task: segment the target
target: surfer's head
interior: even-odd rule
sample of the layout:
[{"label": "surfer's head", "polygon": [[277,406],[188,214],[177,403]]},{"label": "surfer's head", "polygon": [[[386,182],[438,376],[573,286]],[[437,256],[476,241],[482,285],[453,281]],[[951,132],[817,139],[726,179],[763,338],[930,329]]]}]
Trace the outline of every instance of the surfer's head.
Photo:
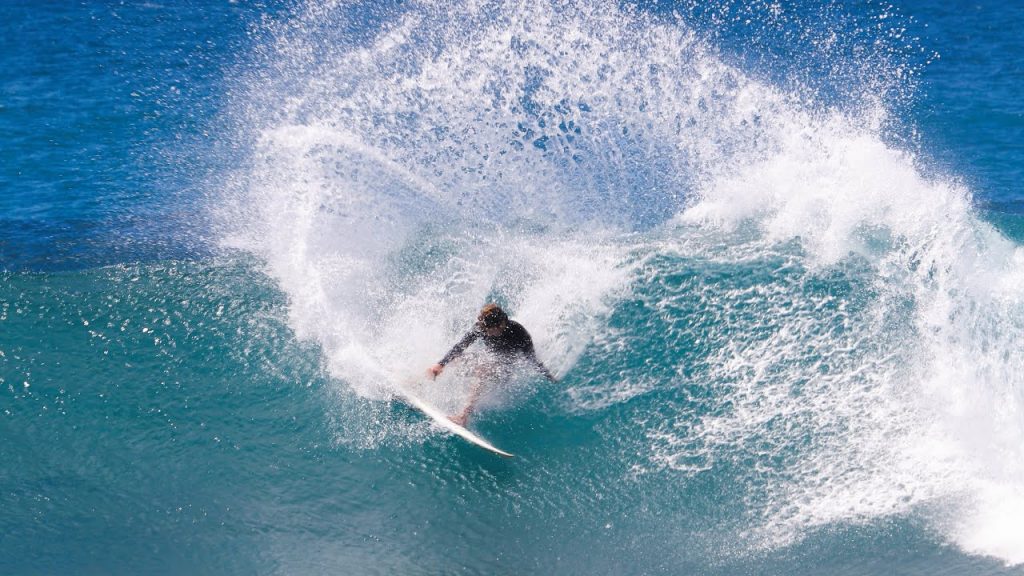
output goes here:
[{"label": "surfer's head", "polygon": [[482,308],[478,314],[477,325],[481,330],[491,335],[498,335],[505,328],[508,321],[508,316],[500,306],[494,303],[489,303]]}]

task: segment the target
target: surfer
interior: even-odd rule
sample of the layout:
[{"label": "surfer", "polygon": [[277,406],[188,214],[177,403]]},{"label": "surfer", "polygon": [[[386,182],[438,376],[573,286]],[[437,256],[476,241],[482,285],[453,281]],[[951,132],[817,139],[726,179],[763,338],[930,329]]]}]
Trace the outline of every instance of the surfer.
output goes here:
[{"label": "surfer", "polygon": [[491,303],[484,306],[479,312],[475,326],[437,363],[428,368],[428,376],[432,379],[440,375],[448,364],[461,356],[470,345],[479,340],[483,342],[490,357],[486,360],[480,362],[474,371],[475,379],[467,404],[460,414],[450,416],[451,420],[457,424],[464,426],[482,392],[484,380],[495,380],[508,376],[513,362],[520,359],[529,363],[541,374],[550,381],[555,382],[554,376],[537,358],[531,337],[525,328],[517,322],[508,318],[504,310],[497,304]]}]

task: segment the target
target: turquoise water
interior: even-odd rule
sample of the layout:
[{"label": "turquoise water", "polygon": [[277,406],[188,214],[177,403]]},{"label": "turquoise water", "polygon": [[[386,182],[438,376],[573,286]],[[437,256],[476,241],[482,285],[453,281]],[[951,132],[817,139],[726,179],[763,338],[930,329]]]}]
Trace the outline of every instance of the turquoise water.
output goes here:
[{"label": "turquoise water", "polygon": [[[1024,327],[1019,131],[1020,8],[993,3],[866,5],[813,4],[417,3],[399,6],[259,3],[11,4],[1,6],[0,127],[5,132],[0,188],[0,573],[11,574],[1021,574],[1024,561],[1024,431],[1020,341]],[[525,376],[489,394],[473,428],[518,457],[503,460],[439,432],[392,397],[392,390],[441,357],[486,300],[500,301],[533,333],[541,359],[561,377],[556,386]],[[457,405],[469,382],[451,372],[423,392],[439,404]]]}]

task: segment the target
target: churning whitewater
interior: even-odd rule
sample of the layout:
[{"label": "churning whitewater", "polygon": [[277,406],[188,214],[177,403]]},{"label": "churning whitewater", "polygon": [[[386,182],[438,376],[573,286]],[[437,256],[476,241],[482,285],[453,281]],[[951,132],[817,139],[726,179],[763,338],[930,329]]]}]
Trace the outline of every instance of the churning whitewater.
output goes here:
[{"label": "churning whitewater", "polygon": [[539,383],[530,383],[491,402],[491,418],[526,409],[604,416],[596,441],[624,484],[652,475],[666,493],[705,483],[728,484],[735,499],[723,525],[709,527],[726,555],[792,546],[822,528],[871,525],[910,518],[964,551],[1024,563],[1024,431],[1020,340],[1024,339],[1024,251],[975,215],[970,192],[954,177],[928,171],[913,147],[894,144],[891,95],[911,80],[892,58],[832,59],[833,69],[854,77],[841,99],[748,72],[684,18],[652,15],[610,3],[425,3],[378,13],[383,24],[367,38],[345,36],[352,17],[345,5],[313,3],[266,35],[256,71],[242,78],[233,111],[248,160],[230,174],[220,213],[225,245],[257,254],[288,299],[288,323],[300,338],[318,344],[334,390],[336,442],[366,452],[388,444],[411,448],[436,436],[400,411],[383,409],[394,388],[439,358],[487,300],[502,303],[533,332],[541,359],[561,377],[564,388],[531,405]]},{"label": "churning whitewater", "polygon": [[[1024,191],[1024,104],[1019,97],[1024,11],[1007,2],[755,0],[414,0],[166,2],[0,2],[0,127],[6,147],[0,175],[0,574],[304,575],[367,574],[774,575],[869,574],[1024,575]],[[435,381],[424,372],[462,337],[485,302],[497,302],[531,333],[538,357],[559,382],[526,371],[487,385],[468,428],[515,458],[502,458],[442,431],[395,392],[406,386],[445,414],[456,414],[474,392],[473,366],[453,361]]]}]

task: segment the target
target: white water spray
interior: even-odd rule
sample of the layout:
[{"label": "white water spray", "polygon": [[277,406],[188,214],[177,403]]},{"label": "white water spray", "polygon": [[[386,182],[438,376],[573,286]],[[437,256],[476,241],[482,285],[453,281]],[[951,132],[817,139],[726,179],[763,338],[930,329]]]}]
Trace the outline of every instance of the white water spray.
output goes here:
[{"label": "white water spray", "polygon": [[[789,544],[816,527],[920,512],[964,550],[1024,562],[1024,525],[1013,511],[1024,508],[1024,430],[1020,342],[1024,316],[1021,251],[976,217],[967,192],[953,180],[923,178],[913,155],[887,146],[879,133],[887,118],[884,105],[868,100],[841,110],[822,110],[733,67],[683,24],[656,20],[612,3],[466,3],[452,5],[416,4],[402,11],[368,42],[336,42],[330,31],[343,17],[341,7],[317,4],[279,30],[241,105],[252,150],[250,165],[234,176],[227,243],[260,254],[290,300],[291,324],[298,335],[321,343],[331,373],[362,397],[383,398],[390,384],[431,364],[468,325],[480,303],[497,298],[533,331],[543,360],[565,375],[589,345],[611,353],[633,341],[676,337],[691,328],[672,311],[694,300],[704,317],[717,319],[697,340],[708,344],[707,372],[729,410],[642,422],[651,454],[629,455],[679,471],[678,481],[752,455],[751,534],[770,547]],[[655,279],[639,271],[646,258],[676,252],[727,267],[780,258],[784,263],[761,283],[734,287],[672,285],[652,307],[669,317],[665,334],[624,334],[614,342],[601,334],[617,302],[628,292],[643,301]],[[625,381],[573,388],[576,410],[596,410],[685,384],[628,374]],[[855,298],[804,290],[821,275],[854,267]]]}]

